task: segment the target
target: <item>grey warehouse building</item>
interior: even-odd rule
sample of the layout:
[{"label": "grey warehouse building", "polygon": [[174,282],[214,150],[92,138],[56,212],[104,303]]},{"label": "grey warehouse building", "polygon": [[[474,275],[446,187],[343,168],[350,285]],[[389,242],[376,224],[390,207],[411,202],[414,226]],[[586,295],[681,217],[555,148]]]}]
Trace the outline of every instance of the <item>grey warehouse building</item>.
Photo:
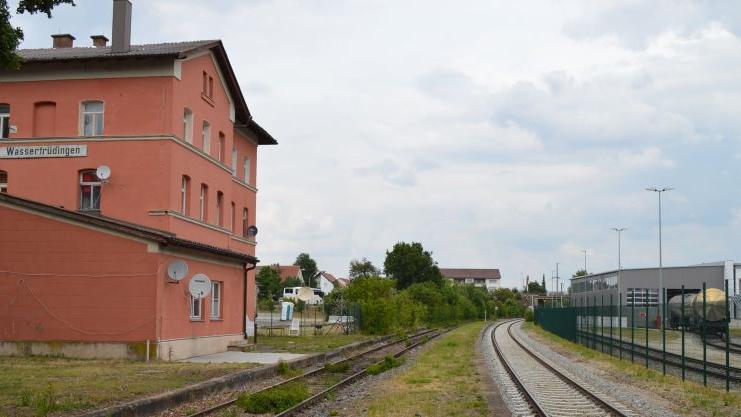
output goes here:
[{"label": "grey warehouse building", "polygon": [[[612,304],[616,305],[621,300],[623,306],[630,306],[633,302],[636,307],[657,307],[659,298],[659,268],[636,268],[610,271],[571,278],[570,295],[571,305],[576,307],[599,304],[603,302],[608,306],[612,295]],[[704,283],[710,288],[725,290],[725,282],[728,281],[729,295],[732,299],[741,292],[741,264],[729,261],[678,267],[663,267],[663,280],[664,286],[667,290],[667,300],[676,295],[680,294],[683,284],[687,293],[698,293],[702,288]],[[731,308],[731,318],[741,318],[741,308]]]}]

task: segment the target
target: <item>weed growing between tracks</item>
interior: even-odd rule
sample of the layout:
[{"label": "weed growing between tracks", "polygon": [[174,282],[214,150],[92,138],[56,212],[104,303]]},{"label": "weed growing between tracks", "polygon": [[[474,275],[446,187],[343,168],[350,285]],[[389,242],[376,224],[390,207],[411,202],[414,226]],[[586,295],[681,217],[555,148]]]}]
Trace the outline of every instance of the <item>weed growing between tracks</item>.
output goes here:
[{"label": "weed growing between tracks", "polygon": [[303,401],[309,397],[309,391],[306,382],[293,382],[264,391],[251,394],[241,395],[237,401],[237,405],[247,411],[254,414],[273,413],[279,413]]},{"label": "weed growing between tracks", "polygon": [[674,411],[678,414],[692,416],[716,416],[741,417],[741,393],[735,392],[726,393],[724,389],[704,386],[692,381],[682,381],[680,377],[669,375],[664,376],[660,371],[645,368],[638,360],[634,365],[628,360],[621,360],[564,339],[530,323],[525,323],[522,328],[537,339],[544,340],[553,349],[563,355],[579,361],[586,362],[602,371],[612,379],[648,391],[665,399],[671,403]]},{"label": "weed growing between tracks", "polygon": [[387,354],[381,362],[374,364],[368,367],[367,372],[370,375],[377,375],[391,369],[399,366],[403,363],[403,359],[396,358]]}]

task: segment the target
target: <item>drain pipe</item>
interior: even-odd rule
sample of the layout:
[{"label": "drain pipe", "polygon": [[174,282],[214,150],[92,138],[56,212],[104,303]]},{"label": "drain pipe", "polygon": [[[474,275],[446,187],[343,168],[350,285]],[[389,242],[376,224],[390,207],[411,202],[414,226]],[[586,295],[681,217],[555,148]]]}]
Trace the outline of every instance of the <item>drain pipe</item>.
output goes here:
[{"label": "drain pipe", "polygon": [[[257,265],[256,262],[247,267],[251,264],[245,263],[244,266],[245,266],[243,276],[244,285],[243,298],[243,334],[246,341],[248,339],[247,332],[247,298],[248,276],[248,272],[255,269]],[[256,327],[256,319],[255,321],[255,333],[254,337],[255,339],[255,343],[257,342]]]}]

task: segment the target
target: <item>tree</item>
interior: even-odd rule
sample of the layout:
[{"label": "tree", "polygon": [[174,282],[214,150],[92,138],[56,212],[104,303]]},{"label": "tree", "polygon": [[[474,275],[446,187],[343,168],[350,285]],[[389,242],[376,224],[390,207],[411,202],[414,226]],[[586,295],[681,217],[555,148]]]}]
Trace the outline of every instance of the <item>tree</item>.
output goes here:
[{"label": "tree", "polygon": [[587,271],[583,269],[576,271],[573,275],[573,277],[585,276],[587,275]]},{"label": "tree", "polygon": [[316,277],[318,274],[318,270],[316,262],[312,259],[308,253],[302,253],[297,256],[294,265],[300,268],[305,281],[306,281],[306,285],[313,288],[317,286],[316,283]]},{"label": "tree", "polygon": [[384,270],[387,275],[393,276],[397,283],[397,288],[403,289],[415,283],[422,282],[427,282],[442,283],[443,278],[433,258],[431,252],[425,251],[421,243],[416,242],[410,243],[400,242],[395,244],[392,250],[386,252],[386,258],[384,262]]},{"label": "tree", "polygon": [[373,265],[371,261],[364,257],[362,260],[354,259],[350,262],[349,275],[350,279],[357,278],[365,278],[379,275],[379,270]]},{"label": "tree", "polygon": [[547,292],[546,288],[545,275],[544,273],[542,276],[542,281],[541,285],[544,292],[545,293]]},{"label": "tree", "polygon": [[537,282],[530,282],[528,285],[527,292],[533,294],[541,294],[545,293],[545,289],[541,287],[541,284]]},{"label": "tree", "polygon": [[257,275],[256,280],[259,286],[258,297],[259,299],[264,300],[270,299],[271,300],[280,296],[281,288],[280,274],[272,267],[263,267]]},{"label": "tree", "polygon": [[297,277],[292,277],[287,279],[281,283],[280,288],[281,291],[286,288],[293,287],[300,287],[304,286],[304,283]]},{"label": "tree", "polygon": [[[0,68],[7,69],[16,69],[20,66],[21,58],[15,53],[21,41],[24,39],[24,33],[20,27],[13,27],[10,22],[10,12],[8,7],[7,0],[0,0]],[[20,0],[15,14],[21,14],[25,13],[34,14],[40,12],[45,13],[50,19],[52,9],[61,4],[69,4],[74,6],[74,0]]]}]

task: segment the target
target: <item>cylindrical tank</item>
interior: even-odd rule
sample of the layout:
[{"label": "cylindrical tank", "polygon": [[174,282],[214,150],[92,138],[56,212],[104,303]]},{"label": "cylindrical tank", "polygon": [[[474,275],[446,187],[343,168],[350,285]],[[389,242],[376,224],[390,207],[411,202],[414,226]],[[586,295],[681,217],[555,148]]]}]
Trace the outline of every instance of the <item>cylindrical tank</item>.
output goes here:
[{"label": "cylindrical tank", "polygon": [[[669,313],[669,319],[676,319],[678,323],[682,316],[682,294],[670,298],[667,306]],[[692,314],[692,303],[696,296],[696,294],[684,293],[684,312],[685,322]]]},{"label": "cylindrical tank", "polygon": [[[716,288],[708,288],[706,291],[706,313],[707,311],[706,321],[711,322],[723,321],[726,317],[725,292]],[[693,314],[698,318],[703,318],[703,293],[701,290],[695,297],[692,303]]]}]

